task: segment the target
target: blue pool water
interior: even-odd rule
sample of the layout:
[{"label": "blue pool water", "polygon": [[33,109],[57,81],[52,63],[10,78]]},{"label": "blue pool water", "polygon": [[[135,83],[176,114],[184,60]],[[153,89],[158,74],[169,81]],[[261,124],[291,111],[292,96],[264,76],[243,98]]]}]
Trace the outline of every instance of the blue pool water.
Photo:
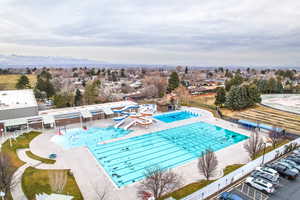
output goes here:
[{"label": "blue pool water", "polygon": [[96,144],[103,141],[124,136],[131,132],[130,130],[125,130],[120,128],[108,127],[104,128],[92,127],[87,130],[83,130],[82,128],[77,128],[73,129],[61,130],[64,134],[60,136],[61,135],[58,135],[54,136],[51,140],[58,144],[59,144],[65,148],[69,148],[83,146],[95,145]]},{"label": "blue pool water", "polygon": [[89,145],[90,150],[98,161],[103,167],[118,187],[121,187],[138,181],[144,178],[144,173],[147,168],[157,166],[164,169],[171,168],[181,165],[198,158],[205,149],[209,148],[216,151],[249,138],[248,137],[204,122],[198,122],[178,127],[139,136],[123,140],[116,141],[111,143],[103,144]]},{"label": "blue pool water", "polygon": [[152,116],[156,119],[162,121],[166,123],[170,123],[176,121],[183,120],[195,117],[199,117],[201,115],[187,111],[178,111],[176,112],[171,112],[158,115]]}]

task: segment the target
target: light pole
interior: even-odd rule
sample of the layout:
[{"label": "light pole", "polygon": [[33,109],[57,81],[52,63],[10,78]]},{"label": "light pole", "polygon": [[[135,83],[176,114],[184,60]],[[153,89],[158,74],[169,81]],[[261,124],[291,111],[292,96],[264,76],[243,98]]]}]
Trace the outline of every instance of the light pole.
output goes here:
[{"label": "light pole", "polygon": [[265,153],[266,143],[263,143],[264,147],[263,150],[263,154],[261,166],[264,164],[264,157]]}]

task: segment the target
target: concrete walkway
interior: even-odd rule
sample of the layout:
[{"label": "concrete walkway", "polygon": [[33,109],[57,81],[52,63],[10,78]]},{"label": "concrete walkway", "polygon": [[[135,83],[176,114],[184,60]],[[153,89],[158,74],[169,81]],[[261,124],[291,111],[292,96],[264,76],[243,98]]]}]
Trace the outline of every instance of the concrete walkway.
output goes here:
[{"label": "concrete walkway", "polygon": [[35,160],[27,156],[26,151],[28,151],[31,149],[18,149],[17,152],[19,159],[26,163],[17,169],[17,170],[14,174],[14,182],[17,184],[11,192],[12,196],[14,200],[25,200],[27,199],[22,189],[22,176],[25,170],[29,167],[33,167],[37,169],[48,169],[52,170],[57,169],[64,169],[59,163],[49,164],[45,164],[40,161]]},{"label": "concrete walkway", "polygon": [[14,188],[11,191],[12,196],[14,200],[27,200],[27,199],[22,189],[22,176],[24,172],[24,171],[31,165],[27,163],[25,164],[17,169],[18,170],[14,173],[13,180],[16,184]]}]

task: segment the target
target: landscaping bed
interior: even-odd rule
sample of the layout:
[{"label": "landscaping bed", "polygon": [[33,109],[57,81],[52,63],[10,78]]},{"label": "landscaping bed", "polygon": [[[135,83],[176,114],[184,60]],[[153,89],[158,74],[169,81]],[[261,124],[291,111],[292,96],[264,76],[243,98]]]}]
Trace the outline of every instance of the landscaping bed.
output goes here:
[{"label": "landscaping bed", "polygon": [[[15,171],[24,164],[26,164],[24,162],[20,160],[16,152],[18,150],[16,149],[29,148],[29,144],[33,138],[34,139],[37,136],[41,134],[40,132],[32,131],[16,138],[18,139],[15,140],[11,140],[12,145],[10,145],[10,141],[8,140],[2,144],[1,151],[2,152],[4,153],[10,158],[13,169]],[[11,200],[12,198],[11,193],[9,193],[7,199]]]},{"label": "landscaping bed", "polygon": [[41,161],[42,163],[49,164],[53,164],[57,161],[56,160],[45,158],[39,156],[34,154],[30,151],[26,151],[26,155],[31,158],[35,160]]},{"label": "landscaping bed", "polygon": [[62,193],[60,194],[70,195],[74,197],[73,199],[76,200],[81,200],[83,199],[82,195],[73,175],[72,176],[69,170],[43,170],[37,169],[33,167],[28,167],[25,171],[22,177],[22,188],[25,194],[28,199],[35,199],[35,194],[40,194],[44,193],[49,194],[53,193],[51,187],[49,183],[49,174],[53,173],[56,171],[65,171],[67,174],[67,181]]}]

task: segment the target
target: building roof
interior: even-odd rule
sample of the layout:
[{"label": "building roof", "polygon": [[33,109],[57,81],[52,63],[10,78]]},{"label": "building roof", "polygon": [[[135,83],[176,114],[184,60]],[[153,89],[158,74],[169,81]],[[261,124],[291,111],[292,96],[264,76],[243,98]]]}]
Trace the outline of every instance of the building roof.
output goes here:
[{"label": "building roof", "polygon": [[132,101],[121,101],[117,102],[113,102],[100,104],[89,105],[76,107],[63,108],[57,109],[53,109],[41,111],[40,110],[39,115],[30,117],[5,120],[0,121],[0,123],[4,123],[5,126],[12,126],[26,124],[27,122],[30,123],[33,121],[43,121],[45,125],[46,124],[50,124],[55,122],[55,119],[67,119],[69,115],[70,116],[82,116],[83,118],[87,118],[92,117],[92,113],[101,111],[102,112],[106,114],[113,114],[112,108],[113,109],[117,109],[129,106],[137,105],[138,104]]},{"label": "building roof", "polygon": [[10,90],[0,91],[0,110],[14,109],[18,108],[33,107],[37,106],[37,103],[32,89],[26,89],[22,90]]},{"label": "building roof", "polygon": [[58,115],[62,115],[72,113],[80,113],[85,110],[89,111],[90,112],[100,111],[104,111],[104,110],[110,113],[112,113],[107,110],[111,109],[115,109],[124,107],[127,106],[134,105],[138,104],[132,101],[121,101],[117,102],[112,102],[100,104],[89,105],[74,107],[62,108],[56,109],[52,109],[41,111],[39,112],[39,116],[47,115],[51,115],[55,116]]}]

